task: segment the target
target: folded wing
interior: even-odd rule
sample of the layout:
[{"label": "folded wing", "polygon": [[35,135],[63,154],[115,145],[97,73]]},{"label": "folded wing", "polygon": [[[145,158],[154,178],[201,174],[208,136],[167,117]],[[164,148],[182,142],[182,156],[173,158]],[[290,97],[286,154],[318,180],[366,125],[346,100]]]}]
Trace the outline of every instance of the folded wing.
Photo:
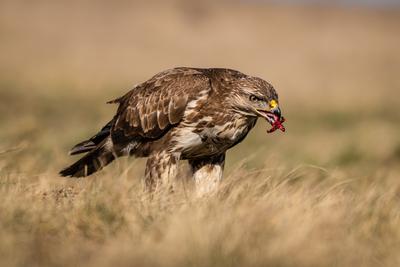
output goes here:
[{"label": "folded wing", "polygon": [[208,78],[198,71],[193,69],[179,68],[166,71],[158,74],[146,82],[137,86],[121,98],[112,101],[109,103],[120,103],[114,120],[115,122],[112,131],[113,139],[128,139],[134,137],[139,137],[155,139],[163,135],[172,127],[180,122],[184,115],[186,108],[188,102],[196,98],[200,90],[207,90],[209,83]]}]

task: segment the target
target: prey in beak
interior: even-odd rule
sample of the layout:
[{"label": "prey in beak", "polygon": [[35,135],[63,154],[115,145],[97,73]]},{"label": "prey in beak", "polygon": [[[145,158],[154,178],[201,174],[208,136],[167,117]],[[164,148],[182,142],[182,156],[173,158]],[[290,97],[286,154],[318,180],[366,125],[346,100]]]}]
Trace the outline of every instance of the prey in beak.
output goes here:
[{"label": "prey in beak", "polygon": [[271,124],[272,128],[266,131],[270,134],[278,129],[282,131],[283,133],[286,130],[282,123],[285,122],[285,118],[282,116],[281,111],[276,100],[271,100],[269,103],[269,109],[256,109],[257,113],[262,117],[264,118]]}]

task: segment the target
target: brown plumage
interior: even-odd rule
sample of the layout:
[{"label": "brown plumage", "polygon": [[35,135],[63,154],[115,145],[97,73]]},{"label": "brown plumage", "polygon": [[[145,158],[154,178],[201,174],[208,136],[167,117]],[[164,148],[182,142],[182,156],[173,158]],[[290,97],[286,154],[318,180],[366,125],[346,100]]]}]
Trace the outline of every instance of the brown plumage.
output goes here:
[{"label": "brown plumage", "polygon": [[255,125],[258,117],[264,117],[272,126],[283,121],[279,111],[277,93],[269,83],[259,78],[246,75],[235,70],[223,69],[175,68],[160,73],[135,87],[125,95],[109,102],[119,105],[115,116],[98,134],[72,148],[70,154],[88,153],[82,158],[59,173],[63,176],[81,177],[89,175],[99,170],[116,158],[122,156],[148,157],[145,174],[145,184],[151,190],[161,184],[173,182],[179,160],[189,160],[196,184],[201,186],[203,191],[208,191],[215,187],[222,176],[226,150],[241,142]]}]

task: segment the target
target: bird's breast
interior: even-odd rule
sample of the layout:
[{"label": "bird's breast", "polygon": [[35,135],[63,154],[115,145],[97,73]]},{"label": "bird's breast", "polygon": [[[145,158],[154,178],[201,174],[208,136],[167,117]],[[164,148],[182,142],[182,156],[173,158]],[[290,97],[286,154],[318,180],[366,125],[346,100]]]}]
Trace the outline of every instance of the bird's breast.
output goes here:
[{"label": "bird's breast", "polygon": [[238,120],[225,120],[220,122],[209,121],[210,123],[205,124],[200,121],[197,124],[195,123],[181,127],[176,134],[176,139],[177,145],[185,156],[187,158],[209,156],[222,153],[242,140],[248,133],[255,124],[255,120],[248,121],[248,120],[236,119]]},{"label": "bird's breast", "polygon": [[220,124],[216,124],[215,127],[211,128],[205,129],[202,134],[203,138],[207,138],[212,142],[219,144],[219,143],[224,146],[230,146],[243,138],[250,130],[253,126],[253,124],[249,123],[245,120],[230,120]]}]

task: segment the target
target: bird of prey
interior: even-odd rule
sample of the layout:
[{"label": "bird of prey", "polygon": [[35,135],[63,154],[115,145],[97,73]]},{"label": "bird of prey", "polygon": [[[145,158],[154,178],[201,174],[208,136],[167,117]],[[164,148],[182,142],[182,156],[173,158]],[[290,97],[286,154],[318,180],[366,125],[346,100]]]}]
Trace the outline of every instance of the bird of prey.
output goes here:
[{"label": "bird of prey", "polygon": [[109,102],[119,105],[115,116],[95,135],[89,139],[78,144],[71,149],[70,155],[86,153],[82,158],[59,173],[63,176],[84,177],[98,171],[118,157],[124,156],[147,157],[145,173],[145,187],[152,191],[164,184],[170,183],[176,177],[178,160],[188,160],[196,186],[206,192],[216,187],[222,178],[226,151],[242,141],[254,126],[259,117],[266,119],[272,126],[271,132],[277,129],[284,131],[283,120],[278,103],[278,95],[271,84],[260,78],[247,75],[235,70],[219,68],[204,69],[180,67],[164,71],[143,82],[121,97]]}]

